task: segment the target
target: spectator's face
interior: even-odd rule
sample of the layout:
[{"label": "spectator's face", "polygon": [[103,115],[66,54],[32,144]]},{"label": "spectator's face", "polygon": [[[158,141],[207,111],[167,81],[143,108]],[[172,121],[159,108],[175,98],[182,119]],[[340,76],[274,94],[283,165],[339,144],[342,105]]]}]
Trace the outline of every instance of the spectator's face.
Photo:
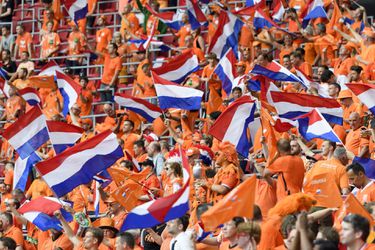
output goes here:
[{"label": "spectator's face", "polygon": [[361,188],[363,182],[361,176],[359,175],[361,174],[357,175],[351,170],[350,169],[347,173],[348,178],[349,182],[349,184],[354,186],[358,188]]},{"label": "spectator's face", "polygon": [[360,77],[360,73],[359,75],[358,72],[354,70],[351,70],[349,74],[349,77],[351,81],[358,81]]},{"label": "spectator's face", "polygon": [[336,86],[331,84],[332,85],[329,85],[328,89],[328,93],[330,97],[336,97],[338,95],[339,91],[339,90]]},{"label": "spectator's face", "polygon": [[52,32],[53,24],[52,23],[48,23],[47,26],[47,28],[48,32]]},{"label": "spectator's face", "polygon": [[103,228],[103,233],[105,238],[110,239],[114,238],[115,236],[115,234],[113,230],[105,228]]},{"label": "spectator's face", "polygon": [[242,96],[242,92],[238,90],[236,90],[233,92],[233,96],[234,100],[235,100],[241,97]]},{"label": "spectator's face", "polygon": [[237,229],[234,221],[230,221],[226,223],[225,223],[222,229],[222,231],[223,237],[227,239],[236,236],[237,232]]},{"label": "spectator's face", "polygon": [[360,127],[361,125],[361,121],[359,116],[357,115],[350,115],[348,122],[349,122],[350,128],[354,130]]},{"label": "spectator's face", "polygon": [[133,128],[130,122],[129,123],[128,121],[124,123],[123,128],[123,132],[128,133],[126,132],[131,132]]},{"label": "spectator's face", "polygon": [[319,80],[321,76],[325,69],[322,67],[318,67],[317,74],[317,75],[319,78]]},{"label": "spectator's face", "polygon": [[242,249],[246,249],[247,246],[250,240],[250,235],[246,233],[242,232],[237,235],[237,246]]},{"label": "spectator's face", "polygon": [[325,141],[322,143],[321,149],[322,151],[322,155],[324,156],[328,156],[328,155],[330,151],[330,146],[329,142]]},{"label": "spectator's face", "polygon": [[284,42],[286,45],[290,45],[292,41],[291,36],[287,35],[286,35],[284,39]]},{"label": "spectator's face", "polygon": [[298,141],[293,140],[290,142],[291,148],[291,154],[293,155],[297,155],[299,154],[301,150],[297,142]]},{"label": "spectator's face", "polygon": [[5,60],[9,59],[9,56],[7,52],[3,50],[2,53],[2,59]]},{"label": "spectator's face", "polygon": [[8,30],[4,27],[0,30],[2,31],[2,35],[4,35],[8,34]]},{"label": "spectator's face", "polygon": [[19,36],[20,35],[23,33],[23,28],[19,26],[17,26],[16,28],[16,32]]},{"label": "spectator's face", "polygon": [[346,56],[348,53],[347,48],[346,50],[345,46],[341,46],[339,51],[339,55],[342,56]]},{"label": "spectator's face", "polygon": [[26,61],[24,60],[28,60],[28,54],[26,53],[22,53],[21,56],[21,60]]},{"label": "spectator's face", "polygon": [[342,228],[339,234],[340,236],[340,241],[343,245],[347,245],[353,242],[358,238],[358,234],[360,238],[361,233],[356,233],[354,230],[353,226],[349,223],[345,222],[342,222]]},{"label": "spectator's face", "polygon": [[284,67],[285,67],[289,69],[291,68],[291,62],[290,58],[286,57],[284,59],[283,57],[283,61]]},{"label": "spectator's face", "polygon": [[115,245],[115,249],[118,250],[125,250],[126,248],[127,247],[125,241],[123,244],[121,241],[120,237],[116,237]]},{"label": "spectator's face", "polygon": [[86,232],[86,233],[83,239],[83,245],[85,249],[89,249],[93,247],[94,246],[96,241],[97,241],[94,236],[92,232]]},{"label": "spectator's face", "polygon": [[241,65],[242,66],[237,66],[236,69],[237,74],[243,74],[245,71],[245,67]]},{"label": "spectator's face", "polygon": [[133,149],[136,156],[137,154],[137,156],[141,154],[143,150],[142,149],[142,148],[137,145],[134,144]]},{"label": "spectator's face", "polygon": [[167,229],[168,233],[173,234],[171,235],[176,235],[178,233],[182,230],[180,226],[182,224],[180,224],[178,219],[173,219],[175,220],[172,220],[168,222],[167,223]]}]

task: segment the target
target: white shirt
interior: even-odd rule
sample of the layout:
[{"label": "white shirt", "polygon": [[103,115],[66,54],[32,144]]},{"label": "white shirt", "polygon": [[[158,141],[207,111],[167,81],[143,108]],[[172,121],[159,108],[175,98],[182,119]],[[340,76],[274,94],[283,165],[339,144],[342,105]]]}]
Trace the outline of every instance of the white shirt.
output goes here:
[{"label": "white shirt", "polygon": [[194,244],[189,235],[185,232],[180,232],[176,237],[172,238],[171,242],[170,243],[170,249],[173,250],[194,250],[195,248]]}]

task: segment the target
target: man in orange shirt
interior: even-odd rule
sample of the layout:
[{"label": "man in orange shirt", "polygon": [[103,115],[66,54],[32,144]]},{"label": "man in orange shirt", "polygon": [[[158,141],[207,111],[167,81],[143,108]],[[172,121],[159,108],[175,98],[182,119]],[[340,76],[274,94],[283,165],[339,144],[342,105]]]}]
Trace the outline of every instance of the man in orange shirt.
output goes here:
[{"label": "man in orange shirt", "polygon": [[[341,193],[345,195],[349,193],[349,184],[348,177],[345,166],[348,162],[348,160],[345,149],[341,147],[335,149],[333,156],[326,160],[318,161],[312,168],[305,176],[304,183],[310,183],[313,178],[317,175],[325,173],[331,173],[334,177],[337,185]],[[325,141],[324,143],[329,143],[329,141]]]},{"label": "man in orange shirt", "polygon": [[99,28],[96,32],[96,50],[101,53],[105,53],[107,51],[107,47],[110,42],[111,42],[112,38],[112,32],[107,26],[106,28],[105,18],[104,16],[100,16],[97,20],[97,25],[100,29]]},{"label": "man in orange shirt", "polygon": [[306,62],[303,61],[303,57],[302,54],[296,51],[290,54],[290,60],[293,66],[294,67],[290,70],[293,72],[295,72],[295,68],[297,68],[303,72],[305,74],[310,77],[314,76],[313,75],[313,73],[311,65]]},{"label": "man in orange shirt", "polygon": [[[67,55],[69,56],[65,61],[67,67],[72,67],[81,65],[83,58],[75,57],[73,56],[83,53],[84,50],[86,46],[86,38],[84,35],[78,28],[74,22],[70,22],[69,24],[72,28],[72,30],[68,37],[68,51]],[[73,74],[77,74],[77,70],[75,68],[74,70]]]},{"label": "man in orange shirt", "polygon": [[51,237],[50,237],[43,242],[42,249],[54,249],[58,248],[66,250],[73,250],[73,245],[72,243],[66,235],[61,231],[57,231],[57,230],[52,228],[52,229],[49,230],[50,232]]},{"label": "man in orange shirt", "polygon": [[350,129],[349,120],[351,113],[356,112],[361,116],[363,114],[362,109],[362,104],[353,102],[353,97],[351,92],[349,89],[340,91],[338,96],[337,99],[340,103],[343,109],[343,126],[346,130]]},{"label": "man in orange shirt", "polygon": [[359,189],[356,194],[356,198],[363,204],[365,203],[369,203],[375,201],[375,182],[366,176],[366,172],[362,165],[358,163],[353,163],[347,167],[347,174],[349,179],[349,183]]},{"label": "man in orange shirt", "polygon": [[347,135],[345,143],[346,148],[350,151],[355,155],[359,157],[368,157],[369,155],[369,139],[367,135],[362,135],[362,128],[365,132],[366,128],[362,126],[362,121],[359,114],[356,112],[352,112],[349,117],[349,124],[351,129]]},{"label": "man in orange shirt", "polygon": [[79,82],[82,88],[82,90],[77,99],[77,103],[76,104],[80,107],[81,111],[81,116],[86,116],[90,114],[91,114],[92,107],[93,97],[91,89],[88,89],[87,86],[88,82],[88,78],[85,76],[80,78],[80,82]]},{"label": "man in orange shirt", "polygon": [[3,234],[2,237],[7,237],[11,238],[15,241],[17,245],[17,249],[22,249],[24,244],[24,240],[23,235],[21,229],[18,228],[13,225],[13,217],[11,213],[6,212],[0,214],[0,220],[1,224],[0,229]]},{"label": "man in orange shirt", "polygon": [[49,186],[41,179],[38,173],[37,174],[37,178],[34,180],[29,188],[26,193],[26,198],[31,200],[34,199],[35,199],[41,196],[53,196],[53,193]]},{"label": "man in orange shirt", "polygon": [[303,160],[298,156],[291,156],[291,148],[289,140],[285,139],[280,139],[277,143],[277,148],[279,157],[264,170],[263,176],[267,178],[274,174],[278,174],[278,180],[276,188],[277,190],[277,200],[280,201],[288,195],[300,192],[302,188],[305,171]]},{"label": "man in orange shirt", "polygon": [[42,37],[41,46],[40,56],[42,61],[44,61],[48,58],[54,56],[56,56],[56,52],[60,49],[59,48],[61,42],[58,33],[54,32],[53,29],[53,23],[52,21],[48,21],[46,25],[47,30],[46,31]]},{"label": "man in orange shirt", "polygon": [[145,148],[145,144],[143,140],[136,140],[133,145],[133,149],[134,155],[136,159],[139,163],[144,162],[148,159],[148,155]]},{"label": "man in orange shirt", "polygon": [[340,241],[343,247],[346,247],[346,249],[370,250],[375,249],[375,244],[366,244],[366,239],[368,238],[370,231],[370,222],[364,217],[360,215],[356,214],[348,214],[343,220],[342,224],[342,228],[340,232]]},{"label": "man in orange shirt", "polygon": [[118,120],[117,122],[116,114],[111,105],[110,104],[106,104],[103,106],[103,110],[106,115],[107,115],[104,120],[104,122],[96,124],[95,131],[99,133],[109,129],[113,131],[115,130],[117,126],[116,127]]},{"label": "man in orange shirt", "polygon": [[136,33],[140,28],[139,20],[138,19],[134,12],[132,12],[132,7],[130,3],[128,3],[128,4],[124,6],[124,9],[122,13],[121,26],[120,31],[123,37],[129,38],[130,36],[130,34],[136,34]]},{"label": "man in orange shirt", "polygon": [[333,61],[334,73],[337,77],[339,75],[343,75],[347,76],[348,75],[350,71],[350,67],[354,65],[355,63],[355,59],[350,57],[350,50],[348,50],[347,46],[343,45],[342,45],[339,50],[339,57]]},{"label": "man in orange shirt", "polygon": [[119,234],[118,234],[116,238],[115,246],[116,250],[131,250],[135,249],[135,245],[136,246],[134,237],[131,233],[127,232],[123,232]]},{"label": "man in orange shirt", "polygon": [[317,55],[314,61],[314,65],[317,65],[320,60],[320,64],[330,65],[330,64],[334,58],[334,54],[335,44],[334,37],[331,35],[326,33],[326,25],[322,23],[318,23],[316,27],[316,31],[318,35],[318,36],[313,38]]},{"label": "man in orange shirt", "polygon": [[16,29],[17,34],[17,38],[15,44],[14,57],[16,58],[17,56],[21,57],[22,52],[26,51],[30,54],[28,55],[32,55],[32,37],[30,33],[25,31],[24,32],[24,28],[22,24],[17,24]]},{"label": "man in orange shirt", "polygon": [[133,148],[134,146],[134,142],[140,139],[140,136],[137,134],[133,133],[134,126],[134,122],[130,120],[125,120],[123,124],[123,130],[122,128],[123,134],[121,138],[124,142],[124,150],[127,150],[134,158],[134,152]]},{"label": "man in orange shirt", "polygon": [[16,89],[12,86],[9,91],[9,97],[6,102],[5,107],[5,111],[0,119],[1,120],[5,120],[10,121],[15,120],[23,113],[25,108],[25,104],[24,100],[20,97],[16,95]]},{"label": "man in orange shirt", "polygon": [[17,79],[11,83],[8,84],[15,86],[15,87],[19,90],[26,88],[26,87],[30,87],[30,83],[27,79],[28,77],[28,70],[25,68],[21,68],[18,72],[18,79]]}]

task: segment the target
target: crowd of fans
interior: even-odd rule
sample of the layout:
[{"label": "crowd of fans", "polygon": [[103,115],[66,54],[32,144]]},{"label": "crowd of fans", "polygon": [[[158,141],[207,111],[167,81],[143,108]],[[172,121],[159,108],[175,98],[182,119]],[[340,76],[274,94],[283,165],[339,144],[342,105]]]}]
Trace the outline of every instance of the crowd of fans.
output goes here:
[{"label": "crowd of fans", "polygon": [[[193,175],[190,185],[189,212],[184,216],[147,229],[136,229],[120,232],[121,226],[129,211],[128,204],[123,204],[113,195],[127,180],[113,181],[106,187],[100,187],[100,217],[94,216],[95,182],[79,186],[62,199],[71,201],[74,206],[65,208],[75,217],[72,223],[66,222],[59,210],[53,214],[61,222],[62,230],[51,229],[43,232],[16,210],[28,201],[43,196],[54,196],[52,191],[34,169],[32,181],[25,190],[15,189],[13,185],[14,168],[18,155],[4,138],[1,143],[0,161],[4,164],[4,181],[0,183],[0,249],[143,249],[147,250],[160,249],[184,250],[193,249],[342,249],[357,250],[374,249],[374,220],[370,220],[362,214],[348,213],[339,221],[336,208],[317,207],[313,196],[303,193],[303,186],[320,174],[332,175],[344,201],[351,192],[375,220],[375,185],[364,166],[353,161],[354,157],[375,159],[375,118],[368,108],[348,89],[344,89],[345,83],[375,84],[375,27],[368,20],[365,9],[354,1],[344,0],[322,1],[329,18],[313,18],[305,29],[301,27],[301,13],[309,1],[301,0],[281,1],[286,10],[278,24],[285,30],[273,28],[254,29],[252,17],[240,16],[244,23],[238,39],[239,59],[235,66],[238,75],[230,95],[223,92],[221,79],[213,72],[220,59],[213,53],[206,52],[218,27],[220,10],[232,11],[245,7],[244,3],[213,2],[201,4],[208,21],[208,26],[192,30],[187,14],[179,9],[183,25],[179,31],[170,28],[145,8],[147,1],[137,0],[121,5],[121,27],[113,27],[113,17],[105,13],[98,15],[97,0],[88,0],[88,15],[76,23],[71,20],[59,0],[43,0],[43,19],[38,21],[38,33],[32,34],[13,18],[14,9],[23,6],[10,0],[2,0],[0,17],[1,27],[0,49],[2,69],[10,75],[8,96],[1,94],[1,127],[3,131],[31,108],[18,94],[18,90],[34,86],[31,77],[56,56],[63,56],[55,60],[64,69],[64,73],[82,86],[82,91],[66,118],[62,116],[63,97],[57,88],[38,88],[43,111],[48,120],[61,121],[82,127],[84,131],[79,142],[83,142],[108,129],[115,133],[121,146],[137,161],[143,170],[151,170],[138,181],[138,187],[131,191],[137,194],[136,206],[174,193],[183,187],[183,171],[181,161],[175,154],[179,147],[185,150]],[[232,144],[215,139],[207,132],[222,112],[234,101],[246,94],[259,99],[260,93],[249,86],[250,72],[256,64],[266,67],[273,59],[295,74],[296,67],[318,84],[308,89],[296,82],[274,82],[281,91],[289,93],[324,94],[339,101],[343,110],[343,125],[332,124],[334,130],[344,145],[321,139],[305,141],[295,128],[281,134],[263,123],[253,139],[254,143],[247,157],[240,156]],[[188,87],[205,90],[201,110],[192,111],[169,109],[151,124],[134,112],[122,109],[112,102],[114,93],[126,90],[128,94],[157,103],[156,93],[151,73],[157,59],[168,61],[171,57],[190,50],[197,55],[201,69],[191,74],[182,84]],[[236,216],[203,239],[198,240],[202,229],[200,217],[242,182],[253,175],[257,175],[255,194],[253,219]],[[149,36],[155,21],[159,25],[155,35],[173,49],[165,52],[158,49],[146,50],[131,41]],[[135,168],[132,160],[127,155],[110,168],[132,172]],[[37,151],[44,160],[56,155],[49,142]],[[172,4],[164,0],[157,0],[149,3],[155,12]],[[267,1],[263,12],[272,14],[275,4]],[[277,149],[277,158],[268,160],[271,147]],[[71,29],[69,35],[62,37],[59,31],[62,27]],[[87,70],[87,65],[103,65],[102,70]],[[268,109],[270,104],[262,102],[262,108]]]}]

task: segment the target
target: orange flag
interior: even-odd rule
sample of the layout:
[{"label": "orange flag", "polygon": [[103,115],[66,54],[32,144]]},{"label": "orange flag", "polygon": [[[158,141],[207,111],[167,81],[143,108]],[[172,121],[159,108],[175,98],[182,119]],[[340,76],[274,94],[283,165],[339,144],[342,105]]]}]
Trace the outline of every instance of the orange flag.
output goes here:
[{"label": "orange flag", "polygon": [[140,204],[140,200],[138,198],[144,194],[142,187],[140,184],[130,179],[125,181],[125,183],[110,194],[116,201],[128,211],[130,211],[135,207]]},{"label": "orange flag", "polygon": [[30,85],[36,88],[49,88],[54,89],[56,86],[54,79],[54,78],[53,74],[52,76],[30,76],[28,79]]},{"label": "orange flag", "polygon": [[141,171],[142,172],[136,173],[124,168],[109,168],[108,171],[112,178],[115,182],[117,186],[121,186],[124,184],[125,180],[129,179],[139,182],[143,179],[145,179],[151,172],[151,168],[146,168]]},{"label": "orange flag", "polygon": [[[336,0],[334,0],[333,3],[334,8],[332,14],[331,18],[330,19],[326,26],[326,30],[328,34],[335,35],[336,31],[334,31],[333,27],[336,26],[340,27],[339,26],[341,25],[339,21],[342,17],[343,17],[339,7]],[[339,33],[338,35],[340,36]]]},{"label": "orange flag", "polygon": [[355,197],[351,192],[347,197],[338,211],[336,212],[335,216],[335,220],[334,227],[338,230],[342,229],[341,228],[341,224],[345,216],[349,214],[358,214],[368,219],[372,227],[373,224],[374,226],[374,222],[372,217],[370,214],[363,206]]},{"label": "orange flag", "polygon": [[311,194],[317,201],[316,206],[331,208],[339,208],[342,204],[342,200],[340,192],[335,182],[333,175],[329,173],[325,173],[316,175],[303,187],[304,193]]},{"label": "orange flag", "polygon": [[238,216],[249,218],[253,218],[253,208],[255,199],[256,177],[257,176],[253,176],[244,182],[239,185],[229,193],[209,210],[202,214],[201,220],[204,226],[204,231],[214,231],[219,225],[231,220],[233,217]]}]

